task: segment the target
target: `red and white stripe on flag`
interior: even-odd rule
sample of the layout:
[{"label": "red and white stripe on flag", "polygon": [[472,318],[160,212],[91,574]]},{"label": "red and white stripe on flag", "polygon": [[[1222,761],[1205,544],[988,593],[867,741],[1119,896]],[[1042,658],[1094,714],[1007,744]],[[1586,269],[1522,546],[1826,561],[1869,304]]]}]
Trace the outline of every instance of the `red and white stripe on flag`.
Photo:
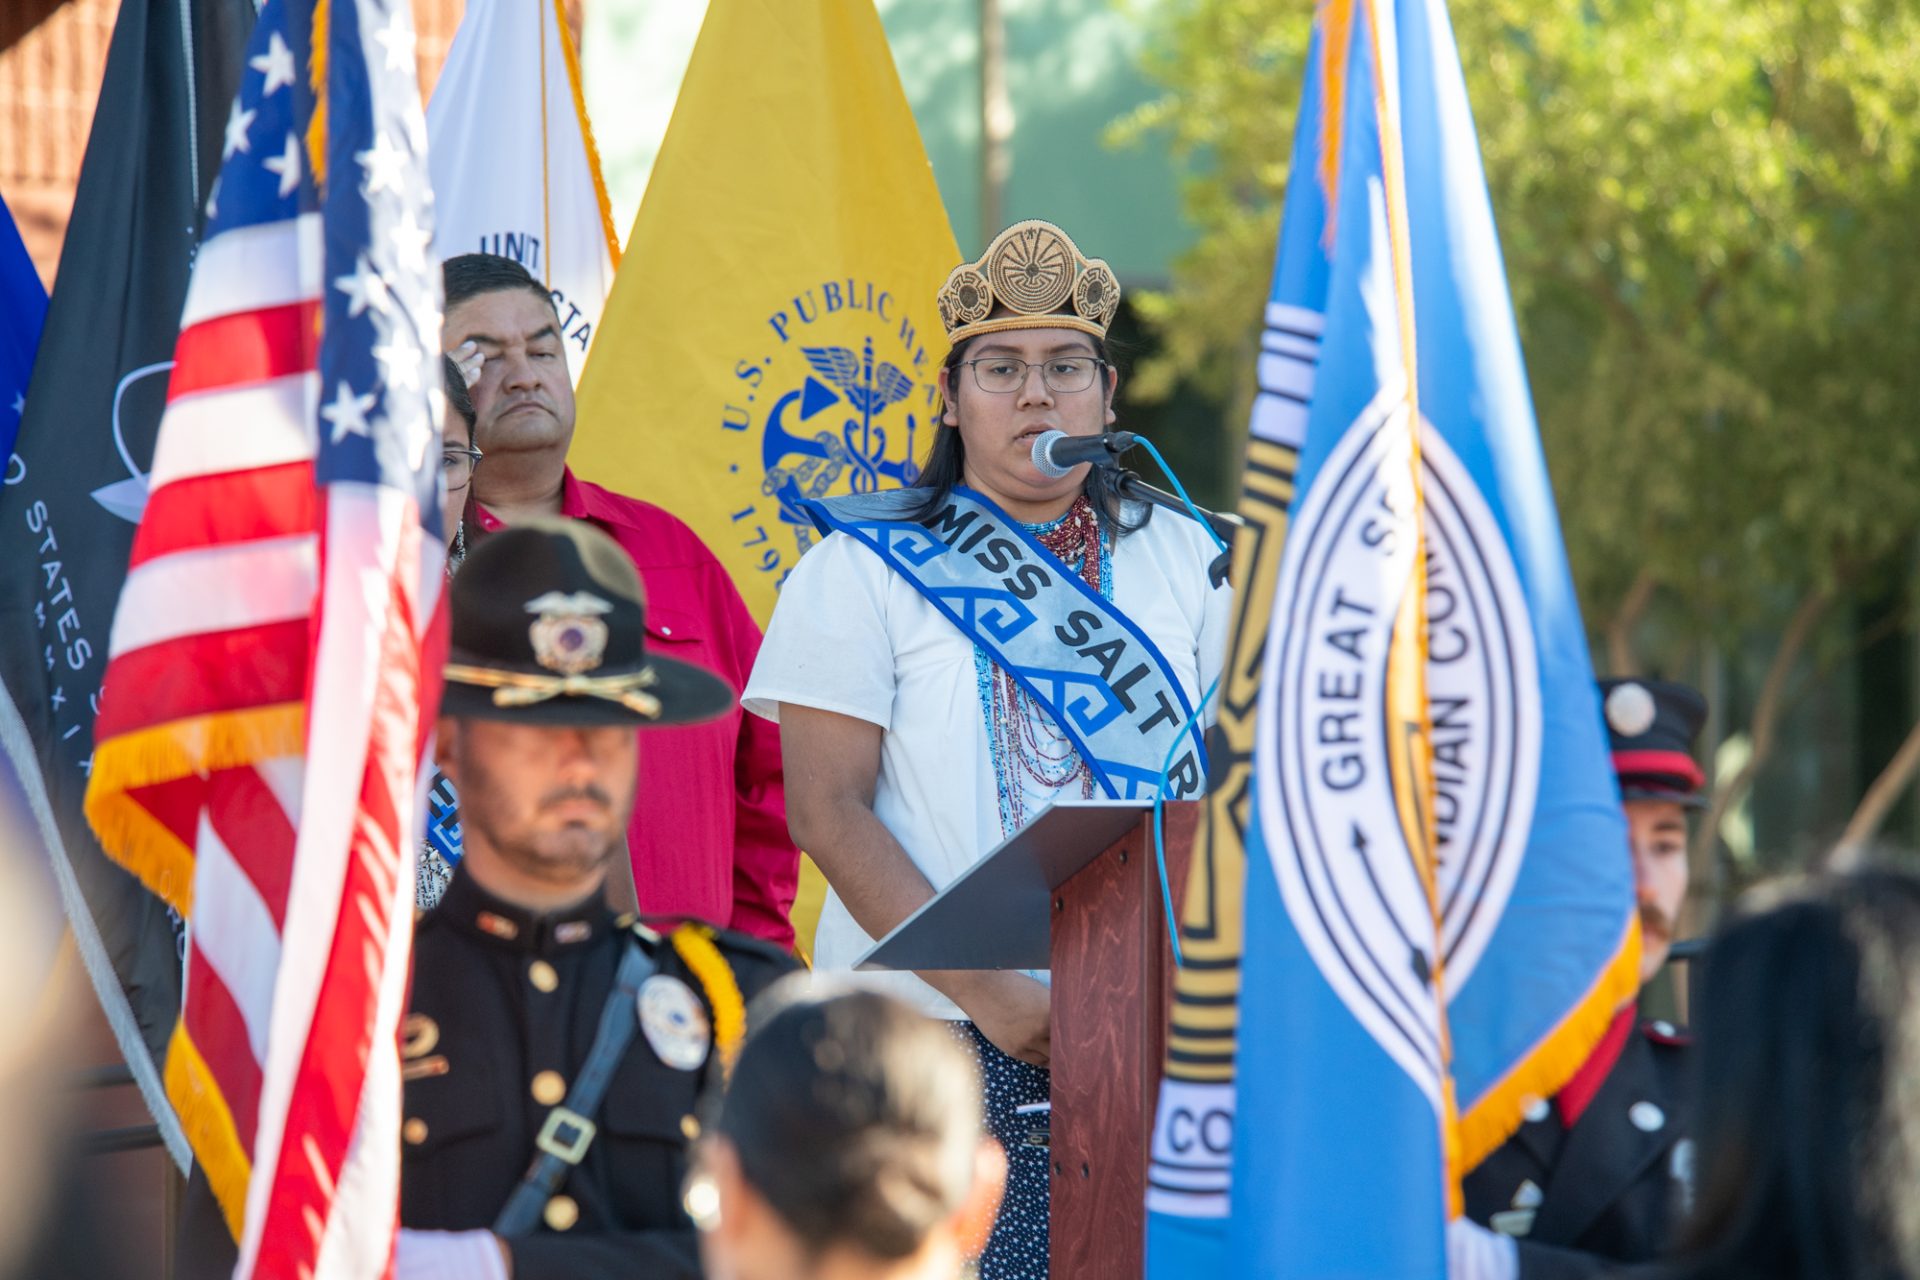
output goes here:
[{"label": "red and white stripe on flag", "polygon": [[107,849],[190,922],[183,1005],[165,1064],[168,1093],[236,1237],[251,1165],[303,803],[307,691],[322,549],[314,471],[320,214],[309,213],[217,233],[201,247],[190,286],[144,511],[115,619],[97,729],[87,812]]},{"label": "red and white stripe on flag", "polygon": [[[242,1253],[238,1276],[375,1278],[390,1273],[397,1222],[400,1083],[396,1040],[407,980],[420,762],[439,689],[444,551],[419,489],[377,468],[344,471],[328,450],[342,441],[322,405],[320,369],[344,367],[332,343],[358,343],[345,365],[375,367],[362,311],[382,307],[388,371],[403,328],[428,370],[438,330],[437,291],[424,292],[425,267],[388,288],[359,277],[361,308],[336,316],[331,199],[322,207],[308,178],[305,131],[296,121],[283,5],[272,0],[262,9],[226,134],[226,155],[190,286],[143,514],[112,632],[86,810],[105,848],[189,921],[185,995],[165,1066],[168,1092]],[[431,431],[434,383],[414,376],[364,394],[359,432],[370,451],[408,432],[407,466],[431,475],[416,438]],[[341,221],[367,239],[366,209]],[[359,17],[352,2],[335,2],[336,18]]]}]

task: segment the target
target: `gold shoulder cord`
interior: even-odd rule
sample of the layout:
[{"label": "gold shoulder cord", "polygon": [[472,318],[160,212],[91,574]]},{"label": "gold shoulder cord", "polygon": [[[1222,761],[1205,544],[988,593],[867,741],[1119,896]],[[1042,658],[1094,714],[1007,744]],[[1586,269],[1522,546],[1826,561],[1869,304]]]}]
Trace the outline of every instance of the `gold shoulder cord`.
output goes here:
[{"label": "gold shoulder cord", "polygon": [[724,1079],[729,1077],[745,1033],[745,1013],[743,996],[730,966],[713,941],[710,928],[693,924],[684,924],[673,931],[669,940],[683,962],[699,981],[713,1012],[715,1045]]}]

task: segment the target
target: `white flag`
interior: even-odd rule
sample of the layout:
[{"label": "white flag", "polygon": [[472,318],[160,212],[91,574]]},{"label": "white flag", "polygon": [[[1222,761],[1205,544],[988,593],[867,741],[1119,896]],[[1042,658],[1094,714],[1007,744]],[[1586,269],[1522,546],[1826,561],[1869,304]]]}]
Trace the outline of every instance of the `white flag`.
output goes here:
[{"label": "white flag", "polygon": [[470,252],[490,252],[517,260],[553,292],[569,351],[569,367],[577,381],[600,319],[620,253],[581,91],[577,56],[555,0],[470,0],[427,110],[437,252],[442,259]]}]

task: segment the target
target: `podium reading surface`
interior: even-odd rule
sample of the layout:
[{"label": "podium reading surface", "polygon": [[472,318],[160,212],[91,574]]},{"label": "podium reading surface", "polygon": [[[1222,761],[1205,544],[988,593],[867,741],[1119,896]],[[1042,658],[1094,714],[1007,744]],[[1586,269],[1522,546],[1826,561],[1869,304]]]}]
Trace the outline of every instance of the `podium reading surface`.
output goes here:
[{"label": "podium reading surface", "polygon": [[1100,800],[1058,800],[975,864],[857,960],[855,968],[896,970],[1049,969],[1052,965],[1051,919],[1054,892],[1152,814],[1152,802]]},{"label": "podium reading surface", "polygon": [[[1051,969],[1050,1273],[1055,1280],[1129,1280],[1142,1274],[1146,1174],[1171,990],[1171,960],[1153,845],[1151,802],[1058,802],[961,876],[867,953],[859,967],[918,969]],[[1188,800],[1166,805],[1165,850],[1169,883],[1178,900],[1185,882],[1201,806]]]}]

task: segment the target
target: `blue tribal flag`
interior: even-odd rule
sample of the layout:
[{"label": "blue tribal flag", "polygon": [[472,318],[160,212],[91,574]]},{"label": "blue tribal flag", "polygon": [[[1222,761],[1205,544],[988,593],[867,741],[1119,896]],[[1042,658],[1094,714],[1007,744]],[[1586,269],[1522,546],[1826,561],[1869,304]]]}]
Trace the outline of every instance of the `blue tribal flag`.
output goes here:
[{"label": "blue tribal flag", "polygon": [[1224,1273],[1235,1135],[1237,1036],[1243,955],[1244,897],[1264,656],[1274,615],[1275,591],[1313,388],[1328,280],[1325,203],[1318,177],[1322,138],[1316,113],[1321,99],[1321,37],[1317,26],[1309,48],[1277,259],[1266,313],[1236,514],[1243,520],[1232,549],[1233,622],[1219,693],[1216,733],[1208,740],[1210,783],[1194,838],[1180,923],[1181,962],[1174,976],[1167,1044],[1148,1169],[1146,1248],[1147,1274],[1155,1280],[1210,1280]]},{"label": "blue tribal flag", "polygon": [[[10,462],[45,319],[47,294],[4,201],[0,198],[0,462]],[[42,886],[36,877],[45,867],[45,852],[32,835],[26,786],[10,753],[0,748],[0,875],[12,876],[8,884],[21,883],[21,877],[35,877],[31,885],[37,892]],[[44,960],[49,967],[26,976],[36,987],[49,970],[60,935],[57,925],[44,933],[30,953],[36,967]]]},{"label": "blue tribal flag", "polygon": [[1263,661],[1255,731],[1226,1273],[1244,1276],[1443,1280],[1446,1220],[1459,1209],[1458,1177],[1517,1129],[1525,1103],[1560,1089],[1637,986],[1638,939],[1630,859],[1589,660],[1532,410],[1460,63],[1443,0],[1331,0],[1320,7],[1269,314],[1262,386],[1284,389],[1264,428],[1299,447],[1297,482]]},{"label": "blue tribal flag", "polygon": [[47,310],[47,293],[22,242],[4,200],[0,198],[0,462],[11,456],[25,404],[25,396]]}]

